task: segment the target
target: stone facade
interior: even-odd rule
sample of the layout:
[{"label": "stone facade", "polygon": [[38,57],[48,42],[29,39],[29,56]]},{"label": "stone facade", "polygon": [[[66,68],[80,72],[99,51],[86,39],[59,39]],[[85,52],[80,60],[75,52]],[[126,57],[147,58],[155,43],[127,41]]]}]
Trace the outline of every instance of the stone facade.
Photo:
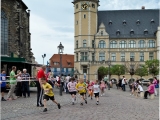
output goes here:
[{"label": "stone facade", "polygon": [[[17,56],[25,58],[27,62],[32,62],[32,58],[33,54],[31,51],[31,40],[30,25],[29,18],[30,20],[30,10],[28,10],[28,8],[22,0],[2,0],[1,3],[1,10],[5,13],[8,25],[8,36],[7,53],[1,55],[5,55],[10,56],[12,52],[15,55],[13,56]],[[3,47],[1,44],[1,48]],[[1,42],[3,42],[2,40]],[[2,19],[2,16],[1,17]],[[1,34],[2,36],[2,33]]]}]

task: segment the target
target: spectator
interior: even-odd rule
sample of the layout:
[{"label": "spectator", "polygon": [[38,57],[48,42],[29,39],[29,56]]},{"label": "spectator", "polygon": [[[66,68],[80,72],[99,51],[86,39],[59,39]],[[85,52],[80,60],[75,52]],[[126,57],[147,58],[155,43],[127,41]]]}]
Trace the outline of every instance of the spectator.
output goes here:
[{"label": "spectator", "polygon": [[6,101],[6,99],[4,99],[4,93],[6,89],[6,74],[4,70],[3,69],[0,75],[0,79],[1,89],[1,101]]},{"label": "spectator", "polygon": [[125,91],[126,91],[125,88],[126,80],[125,76],[123,76],[122,83],[122,90]]},{"label": "spectator", "polygon": [[144,99],[148,99],[147,96],[149,94],[153,94],[154,92],[154,85],[150,80],[149,84],[149,88],[148,86],[147,92],[146,90],[144,94]]},{"label": "spectator", "polygon": [[67,84],[68,84],[71,77],[70,78],[70,74],[69,73],[65,80],[65,92],[68,93],[69,93],[67,86]]},{"label": "spectator", "polygon": [[153,81],[154,87],[154,92],[155,96],[157,96],[157,92],[156,88],[157,82],[157,78],[155,76]]},{"label": "spectator", "polygon": [[[18,82],[17,80],[16,91],[16,96],[19,97],[17,98],[22,97],[22,84],[21,80],[22,82],[22,78],[23,77],[19,76],[17,78]],[[17,74],[22,74],[20,70],[17,70]]]}]

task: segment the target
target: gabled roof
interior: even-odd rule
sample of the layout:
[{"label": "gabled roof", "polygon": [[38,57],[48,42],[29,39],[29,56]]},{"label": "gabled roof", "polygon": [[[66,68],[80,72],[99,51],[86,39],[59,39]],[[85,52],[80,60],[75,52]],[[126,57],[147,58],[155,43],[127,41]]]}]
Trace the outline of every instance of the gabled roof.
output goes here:
[{"label": "gabled roof", "polygon": [[[106,32],[109,34],[110,38],[147,38],[153,38],[155,37],[155,33],[157,30],[158,25],[159,27],[159,10],[157,9],[147,9],[143,10],[120,10],[102,11],[98,11],[98,27],[103,22],[104,26],[105,24]],[[148,34],[146,35],[144,34],[144,30],[146,29],[148,30]],[[135,35],[130,35],[130,32],[133,28],[134,34]],[[117,36],[116,33],[117,30],[120,30],[120,35]],[[136,23],[139,19],[140,24],[138,26]],[[126,25],[123,25],[123,22],[126,22]],[[113,24],[109,24],[110,20],[112,23]],[[151,21],[153,21],[155,22],[151,24]],[[98,28],[97,31],[98,33]]]}]

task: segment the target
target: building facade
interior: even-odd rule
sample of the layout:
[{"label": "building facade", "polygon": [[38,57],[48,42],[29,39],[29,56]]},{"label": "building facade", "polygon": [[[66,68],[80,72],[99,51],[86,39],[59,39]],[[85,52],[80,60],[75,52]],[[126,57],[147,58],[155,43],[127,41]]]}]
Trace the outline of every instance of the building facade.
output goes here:
[{"label": "building facade", "polygon": [[[114,10],[98,11],[99,4],[99,0],[75,0],[72,2],[74,5],[74,26],[75,30],[74,37],[74,54],[75,52],[74,61],[74,69],[79,73],[81,78],[83,78],[84,74],[88,74],[86,79],[98,79],[98,70],[101,66],[108,67],[108,61],[111,61],[111,65],[117,65],[115,64],[123,65],[127,62],[133,62],[137,63],[137,66],[129,66],[135,69],[139,66],[144,64],[146,60],[159,59],[160,34],[159,17],[159,9],[147,9],[143,8],[138,10]],[[117,75],[112,75],[111,78],[118,79]],[[126,75],[127,79],[130,79],[130,76],[127,72]],[[145,76],[144,79],[148,79],[153,76]],[[132,76],[136,79],[136,75]]]},{"label": "building facade", "polygon": [[[68,76],[66,75],[70,74],[70,76],[73,76],[74,74],[74,55],[64,54],[62,54],[62,67],[61,74]],[[60,62],[61,64],[60,59],[60,54],[54,54],[50,59],[49,65],[50,69],[53,74],[54,77],[58,76],[59,74],[60,76]]]}]

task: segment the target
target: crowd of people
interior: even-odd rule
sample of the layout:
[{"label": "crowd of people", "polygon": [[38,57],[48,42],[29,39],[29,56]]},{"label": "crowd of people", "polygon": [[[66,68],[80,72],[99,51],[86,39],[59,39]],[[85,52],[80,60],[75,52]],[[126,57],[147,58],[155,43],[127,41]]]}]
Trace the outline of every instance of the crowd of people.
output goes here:
[{"label": "crowd of people", "polygon": [[[65,93],[69,93],[71,95],[71,99],[72,105],[74,105],[76,100],[77,100],[77,95],[80,96],[80,105],[83,106],[85,102],[86,105],[87,103],[87,95],[92,100],[94,95],[96,101],[96,105],[100,104],[99,103],[99,96],[104,96],[105,94],[105,90],[107,87],[109,91],[112,86],[112,82],[114,81],[109,80],[107,76],[106,76],[101,80],[90,80],[92,81],[87,80],[87,81],[81,78],[76,77],[78,76],[72,77],[68,74],[69,75],[65,76],[62,74],[54,78],[52,72],[50,71],[47,73],[45,73],[47,67],[43,66],[42,66],[40,70],[37,73],[36,80],[35,80],[37,88],[37,107],[44,107],[43,113],[47,111],[47,104],[46,104],[49,99],[53,101],[58,106],[59,110],[61,107],[60,103],[55,100],[55,98],[53,90],[54,87],[60,88],[60,84],[62,88],[62,89]],[[12,66],[12,70],[10,73],[10,89],[7,96],[7,100],[14,100],[18,98],[19,97],[25,97],[23,98],[30,97],[30,92],[29,87],[31,82],[30,80],[30,76],[26,69],[23,69],[23,73],[19,70],[17,70],[17,74],[15,73],[16,71],[16,66]],[[138,80],[134,81],[129,84],[131,90],[131,94],[129,95],[133,95],[136,91],[137,95],[141,93],[142,92],[144,92],[144,99],[147,99],[148,94],[153,94],[157,95],[156,87],[159,82],[155,76],[154,80],[149,82],[148,90],[144,91],[140,81],[141,80]],[[2,95],[1,101],[7,101],[4,97],[4,93],[6,89],[6,75],[4,70],[2,70],[1,77],[1,97]],[[117,84],[116,83],[117,89],[122,89],[120,90],[126,91],[126,88],[127,80],[124,75],[123,78],[119,80]],[[15,91],[15,96],[14,94]]]}]

